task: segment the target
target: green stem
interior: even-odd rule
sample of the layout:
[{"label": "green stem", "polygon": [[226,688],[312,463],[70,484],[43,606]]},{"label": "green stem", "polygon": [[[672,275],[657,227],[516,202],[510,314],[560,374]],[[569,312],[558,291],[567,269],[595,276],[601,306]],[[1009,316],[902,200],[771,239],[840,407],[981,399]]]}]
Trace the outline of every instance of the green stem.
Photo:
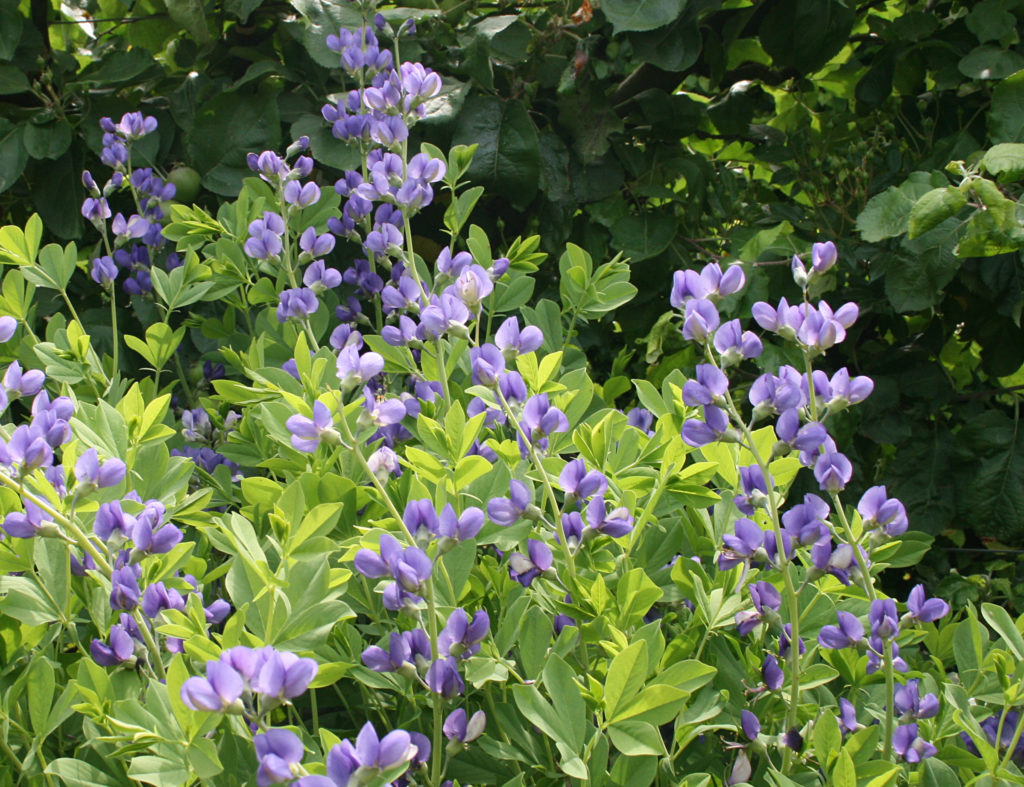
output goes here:
[{"label": "green stem", "polygon": [[113,284],[111,282],[110,291],[110,304],[112,335],[112,379],[117,377],[119,365],[119,339],[115,291]]},{"label": "green stem", "polygon": [[625,551],[625,555],[629,556],[634,548],[639,543],[640,534],[650,518],[665,489],[665,484],[667,477],[663,467],[650,498],[647,504],[637,519],[628,544]]},{"label": "green stem", "polygon": [[[436,787],[440,784],[441,770],[444,752],[442,744],[443,718],[442,695],[434,694],[432,706],[432,725],[431,784]],[[431,577],[426,584],[426,591],[428,606],[428,627],[431,643],[432,659],[436,662],[438,658],[438,628],[433,580]]]},{"label": "green stem", "polygon": [[884,751],[884,758],[887,761],[892,759],[892,742],[894,719],[894,697],[895,681],[891,639],[883,639],[883,665],[885,673],[886,687],[886,705]]},{"label": "green stem", "polygon": [[862,579],[862,584],[870,600],[875,601],[877,596],[872,577],[860,548],[860,541],[854,537],[852,529],[837,492],[832,492],[831,496],[834,508],[840,521],[847,542],[853,547],[855,556]]},{"label": "green stem", "polygon": [[439,373],[444,399],[446,404],[446,408],[451,408],[452,402],[448,381],[446,357],[443,345],[443,339],[439,336],[436,341],[437,353],[437,361],[439,368]]}]

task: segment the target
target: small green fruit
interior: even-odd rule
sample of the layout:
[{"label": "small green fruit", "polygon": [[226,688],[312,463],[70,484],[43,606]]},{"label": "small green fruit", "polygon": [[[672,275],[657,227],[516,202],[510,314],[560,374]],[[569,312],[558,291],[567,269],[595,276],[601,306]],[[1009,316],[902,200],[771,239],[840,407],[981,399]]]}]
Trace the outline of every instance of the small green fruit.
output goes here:
[{"label": "small green fruit", "polygon": [[167,180],[176,187],[175,200],[181,203],[190,204],[195,200],[199,193],[201,185],[201,175],[194,169],[187,166],[179,166],[170,171]]}]

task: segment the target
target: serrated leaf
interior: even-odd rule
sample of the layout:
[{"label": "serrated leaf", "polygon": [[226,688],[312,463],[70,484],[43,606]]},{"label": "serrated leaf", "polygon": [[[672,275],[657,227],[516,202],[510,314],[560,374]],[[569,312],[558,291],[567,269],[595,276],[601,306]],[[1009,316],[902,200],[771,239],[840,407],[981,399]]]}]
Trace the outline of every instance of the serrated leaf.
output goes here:
[{"label": "serrated leaf", "polygon": [[931,190],[918,200],[914,205],[908,218],[908,237],[912,239],[916,238],[936,227],[947,219],[953,216],[966,205],[966,196],[957,188],[949,186]]},{"label": "serrated leaf", "polygon": [[1024,143],[1002,143],[993,146],[984,155],[981,161],[982,167],[991,174],[1005,181],[1015,181],[1024,178]]}]

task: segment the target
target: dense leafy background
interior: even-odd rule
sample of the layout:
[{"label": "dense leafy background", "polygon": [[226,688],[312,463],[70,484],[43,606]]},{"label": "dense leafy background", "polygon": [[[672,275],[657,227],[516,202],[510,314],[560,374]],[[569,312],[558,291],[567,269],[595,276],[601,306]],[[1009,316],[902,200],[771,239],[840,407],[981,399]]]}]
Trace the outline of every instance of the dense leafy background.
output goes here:
[{"label": "dense leafy background", "polygon": [[[754,273],[748,299],[775,300],[790,288],[787,259],[816,240],[835,240],[842,264],[830,286],[862,306],[855,333],[833,360],[876,378],[876,394],[843,428],[855,447],[860,486],[884,482],[909,504],[914,527],[950,537],[939,544],[980,552],[936,550],[923,571],[944,577],[949,593],[1016,595],[1011,572],[990,583],[948,575],[950,565],[990,572],[1011,568],[1013,561],[971,563],[971,555],[993,556],[978,539],[1024,543],[1024,448],[1018,435],[1018,387],[1024,383],[1020,187],[1024,166],[1024,63],[1019,36],[1024,8],[1018,0],[842,2],[838,0],[605,0],[599,5],[541,1],[526,4],[423,0],[390,10],[390,20],[416,16],[420,34],[403,52],[452,77],[417,132],[436,144],[480,143],[469,177],[489,189],[475,216],[498,246],[522,232],[540,232],[550,252],[575,242],[600,259],[626,253],[640,294],[631,307],[585,326],[579,338],[592,363],[609,376],[604,398],[625,405],[630,375],[660,381],[674,368],[691,369],[695,359],[664,319],[669,271],[719,258],[744,260]],[[0,0],[0,217],[16,224],[38,210],[51,234],[64,240],[83,238],[78,172],[98,164],[98,118],[141,106],[161,122],[146,152],[165,171],[183,161],[201,174],[200,205],[238,192],[246,154],[308,133],[318,160],[341,171],[354,162],[318,116],[325,95],[344,89],[342,75],[322,40],[353,12],[322,0],[276,3],[247,0],[48,3],[44,0]],[[418,222],[420,250],[429,259],[441,221],[428,211]],[[557,292],[557,269],[550,267],[537,294]]]}]

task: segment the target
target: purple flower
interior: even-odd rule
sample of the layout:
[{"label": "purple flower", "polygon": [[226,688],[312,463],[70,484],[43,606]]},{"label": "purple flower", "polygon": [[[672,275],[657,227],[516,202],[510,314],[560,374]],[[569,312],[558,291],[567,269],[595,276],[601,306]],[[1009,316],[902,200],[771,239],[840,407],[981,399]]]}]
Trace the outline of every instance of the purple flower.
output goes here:
[{"label": "purple flower", "polygon": [[723,548],[718,559],[718,570],[726,571],[742,563],[747,562],[762,550],[766,537],[765,532],[755,523],[751,519],[741,518],[734,523],[734,534],[722,534]]},{"label": "purple flower", "polygon": [[761,727],[759,720],[755,714],[745,709],[741,711],[741,725],[743,733],[749,740],[756,741],[760,733]]},{"label": "purple flower", "polygon": [[418,666],[429,661],[431,657],[431,646],[426,634],[421,628],[410,631],[391,633],[387,652],[378,646],[371,646],[365,649],[362,654],[363,663],[369,668],[378,672],[399,672],[411,676],[416,674]]},{"label": "purple flower", "polygon": [[760,356],[763,350],[762,341],[752,331],[743,331],[739,319],[735,319],[722,324],[715,333],[713,342],[716,349],[720,354],[722,367],[734,365],[745,359],[751,359]]},{"label": "purple flower", "polygon": [[683,337],[689,341],[705,342],[714,331],[719,327],[721,320],[717,309],[714,304],[707,300],[701,299],[691,299],[686,302],[682,332]]},{"label": "purple flower", "polygon": [[587,524],[592,530],[609,536],[613,538],[619,538],[628,534],[633,530],[633,518],[625,507],[620,506],[607,513],[603,495],[596,495],[588,505],[585,511]]},{"label": "purple flower", "polygon": [[238,703],[245,688],[242,676],[234,667],[224,661],[223,656],[221,661],[208,661],[206,667],[206,677],[193,676],[185,680],[181,688],[181,699],[186,706],[194,711],[202,710],[214,712],[222,712]]},{"label": "purple flower", "polygon": [[112,667],[129,661],[134,655],[135,642],[125,626],[115,623],[111,628],[109,638],[109,646],[98,639],[93,639],[90,645],[90,652],[95,662],[101,666]]},{"label": "purple flower", "polygon": [[531,503],[531,495],[529,489],[523,482],[513,479],[510,483],[510,498],[495,498],[488,502],[487,509],[488,516],[496,524],[502,526],[510,526],[524,517]]},{"label": "purple flower", "polygon": [[137,518],[131,533],[131,539],[139,551],[154,554],[163,554],[168,552],[182,540],[183,535],[179,528],[172,524],[163,522],[165,508],[163,504],[155,500],[149,500]]},{"label": "purple flower", "polygon": [[477,739],[482,735],[486,725],[486,717],[483,711],[477,711],[468,721],[466,711],[462,708],[458,708],[447,717],[443,725],[443,733],[450,741],[467,744]]},{"label": "purple flower", "polygon": [[821,646],[828,649],[842,649],[856,646],[864,641],[864,627],[856,616],[851,613],[841,610],[837,612],[838,625],[829,625],[823,626],[819,633],[818,641]]},{"label": "purple flower", "polygon": [[694,407],[704,405],[723,405],[723,398],[729,387],[729,380],[722,371],[712,364],[699,364],[696,368],[696,378],[685,383],[682,392],[683,401],[687,406]]},{"label": "purple flower", "polygon": [[299,696],[305,692],[318,670],[317,662],[309,658],[300,658],[294,653],[278,651],[269,647],[269,651],[265,653],[264,660],[258,672],[251,680],[252,689],[267,696],[279,699],[291,699]]},{"label": "purple flower", "polygon": [[3,529],[12,537],[25,539],[32,538],[38,535],[56,535],[58,531],[55,525],[40,508],[30,501],[24,499],[23,504],[25,509],[24,513],[13,511],[6,515],[3,522]]},{"label": "purple flower", "polygon": [[257,219],[251,222],[248,228],[249,236],[244,245],[245,253],[252,258],[261,260],[279,257],[283,250],[283,242],[282,237],[286,230],[283,218],[275,212],[266,211],[262,219]]},{"label": "purple flower", "polygon": [[789,532],[800,545],[811,544],[830,536],[830,532],[825,520],[829,517],[830,507],[826,502],[816,495],[812,494],[805,494],[803,503],[795,505],[788,511],[784,513],[782,519],[784,528]]},{"label": "purple flower", "polygon": [[141,607],[145,615],[150,618],[155,618],[163,611],[169,609],[184,611],[187,603],[180,592],[172,588],[167,588],[164,582],[160,581],[147,586],[142,596]]},{"label": "purple flower", "polygon": [[327,774],[334,784],[344,787],[350,784],[350,779],[357,771],[362,772],[356,783],[362,783],[364,779],[379,771],[390,770],[413,760],[418,754],[418,749],[409,733],[403,730],[394,730],[383,737],[379,738],[372,724],[368,721],[360,731],[354,746],[346,739],[331,748],[326,758]]},{"label": "purple flower", "polygon": [[932,693],[927,694],[922,698],[919,693],[920,679],[911,679],[904,685],[897,687],[894,692],[894,706],[902,721],[935,717],[938,713],[939,705],[938,697]]},{"label": "purple flower", "polygon": [[141,566],[136,565],[132,566],[122,566],[114,569],[111,578],[112,588],[110,598],[111,608],[115,610],[119,609],[129,611],[133,609],[138,605],[141,593],[138,582],[141,575]]},{"label": "purple flower", "polygon": [[454,282],[448,289],[460,299],[471,310],[478,310],[481,301],[490,295],[494,286],[487,271],[481,265],[473,264],[463,269]]},{"label": "purple flower", "polygon": [[837,250],[835,245],[831,240],[823,243],[815,243],[812,247],[812,267],[813,271],[820,274],[825,272],[833,266],[837,260]]},{"label": "purple flower", "polygon": [[[779,651],[780,657],[785,658],[788,656],[791,645],[792,633],[792,623],[787,623],[783,625],[779,638]],[[802,637],[798,640],[798,651],[802,656],[806,651],[806,646]]]},{"label": "purple flower", "polygon": [[768,654],[765,659],[762,668],[762,678],[767,688],[772,691],[776,691],[782,688],[785,678],[784,673],[780,666],[778,661],[775,656]]},{"label": "purple flower", "polygon": [[560,474],[559,483],[564,493],[584,500],[595,494],[603,495],[606,491],[608,486],[608,481],[606,476],[598,470],[587,471],[583,458],[578,458],[567,463]]},{"label": "purple flower", "polygon": [[895,498],[887,498],[886,486],[875,486],[868,489],[861,498],[858,504],[857,509],[861,516],[864,529],[871,530],[882,527],[886,535],[893,536],[901,535],[907,531],[909,524],[905,508],[901,501]]},{"label": "purple flower", "polygon": [[774,488],[774,480],[769,473],[767,481],[761,468],[756,465],[740,467],[738,470],[742,489],[742,493],[734,498],[734,502],[738,509],[745,514],[752,515],[755,508],[767,506],[768,500],[769,487]]},{"label": "purple flower", "polygon": [[518,552],[513,553],[509,559],[509,571],[511,577],[525,587],[529,587],[533,580],[541,574],[551,570],[553,563],[553,554],[550,548],[544,542],[528,538],[526,556]]},{"label": "purple flower", "polygon": [[891,599],[877,599],[871,603],[869,615],[872,636],[884,638],[893,638],[899,630],[899,620],[895,602]]},{"label": "purple flower", "polygon": [[32,369],[23,373],[19,361],[13,361],[9,366],[4,375],[2,381],[3,386],[10,398],[23,397],[31,397],[40,392],[45,381],[45,375],[43,371]]},{"label": "purple flower", "polygon": [[910,592],[907,600],[908,616],[908,622],[933,622],[947,615],[950,611],[948,603],[938,598],[926,599],[924,585],[918,584]]},{"label": "purple flower", "polygon": [[845,698],[840,698],[839,703],[840,712],[839,717],[839,726],[844,736],[852,733],[865,726],[857,722],[856,709],[852,702]]},{"label": "purple flower", "polygon": [[4,315],[0,317],[0,343],[5,343],[12,338],[17,328],[18,323],[12,316]]},{"label": "purple flower", "polygon": [[114,501],[101,504],[98,509],[93,526],[94,533],[103,541],[109,541],[115,532],[124,540],[130,538],[136,523],[135,518],[123,511],[120,501]]},{"label": "purple flower", "polygon": [[505,371],[505,359],[498,347],[492,344],[488,343],[478,348],[474,347],[470,349],[470,355],[473,383],[493,387],[497,386],[500,377]]},{"label": "purple flower", "polygon": [[723,272],[718,262],[705,265],[700,274],[691,270],[674,272],[673,285],[670,297],[671,306],[681,310],[690,299],[707,299],[715,302],[721,297],[736,293],[745,286],[745,275],[741,265],[732,265]]},{"label": "purple flower", "polygon": [[286,183],[284,187],[283,194],[285,202],[291,205],[301,208],[309,207],[319,201],[321,195],[321,191],[318,185],[314,182],[308,182],[302,185],[298,180],[293,180]]},{"label": "purple flower", "polygon": [[316,260],[309,265],[303,275],[303,284],[315,293],[321,293],[329,289],[333,289],[342,283],[342,273],[332,268],[327,268],[323,260]]},{"label": "purple flower", "polygon": [[728,416],[724,410],[718,407],[706,404],[703,408],[704,420],[696,419],[688,419],[684,422],[681,432],[682,439],[687,444],[693,447],[700,447],[716,441],[725,436],[729,428],[729,421]]},{"label": "purple flower", "polygon": [[125,462],[115,458],[99,463],[96,448],[90,448],[79,457],[75,466],[75,476],[78,484],[100,488],[105,488],[117,485],[124,479],[126,472]]},{"label": "purple flower", "polygon": [[763,581],[759,581],[749,586],[749,592],[754,606],[753,610],[746,610],[736,613],[735,618],[738,632],[742,637],[750,633],[772,612],[777,613],[781,606],[781,596],[778,590],[770,583]]},{"label": "purple flower", "polygon": [[290,319],[302,319],[316,312],[319,306],[319,302],[315,291],[307,287],[283,290],[280,295],[280,301],[276,311],[278,322],[283,323]]},{"label": "purple flower", "polygon": [[852,477],[853,468],[850,460],[836,449],[834,441],[829,437],[824,443],[823,449],[814,466],[814,474],[822,491],[835,492],[843,490]]},{"label": "purple flower", "polygon": [[456,296],[446,291],[439,296],[431,296],[429,305],[424,308],[420,314],[421,326],[424,338],[437,339],[448,333],[468,339],[468,331],[465,324],[472,316],[464,302]]},{"label": "purple flower", "polygon": [[[329,233],[325,233],[321,235],[317,235],[316,230],[313,226],[309,226],[302,234],[299,239],[299,245],[301,250],[306,253],[312,258],[320,258],[330,253],[335,248],[335,239],[333,235]],[[366,263],[366,260],[356,260],[357,265],[360,262]]]},{"label": "purple flower", "polygon": [[495,333],[494,342],[501,351],[508,362],[512,362],[518,355],[532,352],[540,348],[543,343],[544,337],[542,331],[534,326],[527,326],[520,330],[518,320],[514,315],[504,321]]},{"label": "purple flower", "polygon": [[105,287],[110,287],[116,279],[118,274],[118,269],[111,256],[105,255],[93,259],[90,272],[90,276],[95,282],[100,284]]},{"label": "purple flower", "polygon": [[[569,428],[568,420],[564,413],[558,408],[551,406],[547,394],[542,393],[533,396],[526,402],[520,423],[530,442],[543,450],[547,448],[547,436],[556,432],[566,432]],[[525,456],[525,446],[520,445],[521,453]]]},{"label": "purple flower", "polygon": [[349,344],[340,350],[337,362],[337,374],[343,389],[348,390],[364,384],[381,373],[384,367],[384,358],[376,352],[368,352],[360,356],[358,347],[353,344]]},{"label": "purple flower", "polygon": [[299,765],[304,755],[304,748],[299,738],[293,732],[283,729],[269,729],[253,736],[253,742],[259,762],[257,781],[259,787],[288,782],[297,774],[292,769]]},{"label": "purple flower", "polygon": [[298,414],[290,416],[286,421],[286,426],[291,433],[291,443],[297,450],[313,454],[321,442],[336,444],[340,441],[340,437],[333,427],[333,416],[327,406],[318,400],[313,404],[313,419]]},{"label": "purple flower", "polygon": [[480,644],[489,632],[490,624],[489,617],[485,610],[477,610],[471,621],[465,610],[461,608],[456,608],[449,617],[447,624],[438,637],[438,652],[446,656],[452,656],[463,659],[473,656],[480,650]]},{"label": "purple flower", "polygon": [[480,531],[484,523],[484,512],[478,507],[467,507],[459,517],[450,503],[446,504],[439,517],[436,532],[439,536],[457,541],[464,541],[475,537]]},{"label": "purple flower", "polygon": [[465,690],[465,685],[458,671],[457,662],[453,656],[436,659],[428,669],[425,677],[425,681],[429,690],[446,698],[450,698],[462,694]]},{"label": "purple flower", "polygon": [[813,544],[811,551],[811,556],[813,564],[818,571],[832,575],[845,585],[849,586],[851,582],[850,574],[860,568],[857,564],[853,546],[843,542],[833,549],[832,540],[828,535]]},{"label": "purple flower", "polygon": [[937,752],[937,748],[932,744],[918,736],[918,724],[913,723],[897,727],[892,736],[892,748],[909,763],[917,763],[928,757],[934,756]]}]

